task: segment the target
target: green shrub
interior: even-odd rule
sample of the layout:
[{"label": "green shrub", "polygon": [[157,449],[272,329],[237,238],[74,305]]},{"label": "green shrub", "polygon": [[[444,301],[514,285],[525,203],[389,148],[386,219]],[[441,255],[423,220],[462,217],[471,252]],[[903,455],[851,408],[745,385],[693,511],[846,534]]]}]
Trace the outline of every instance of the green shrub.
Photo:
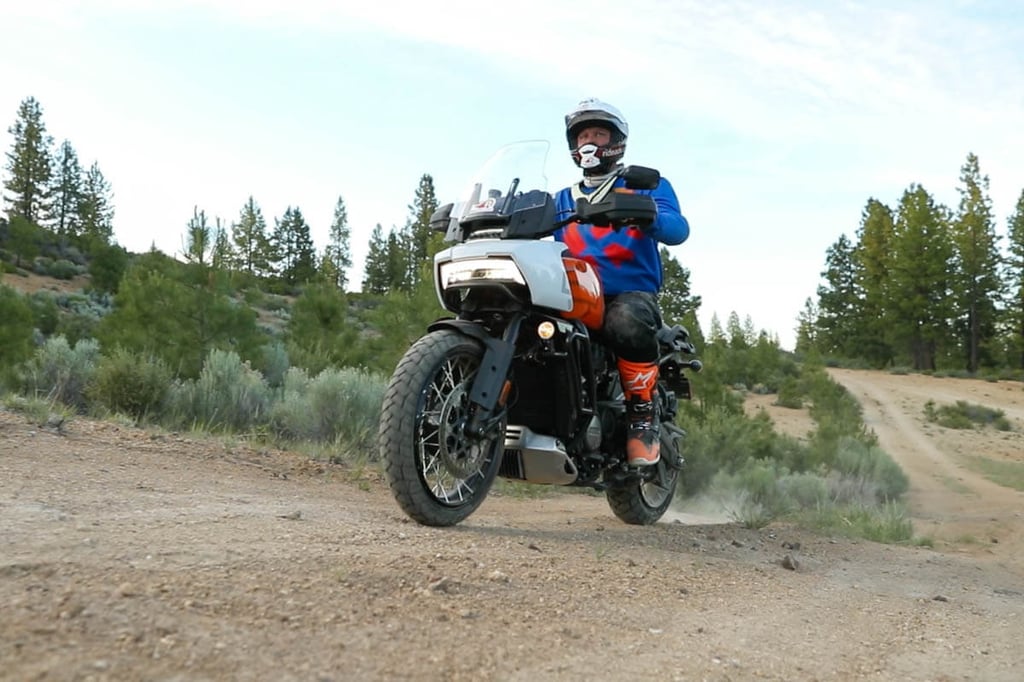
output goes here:
[{"label": "green shrub", "polygon": [[66,406],[40,397],[29,397],[13,394],[9,394],[3,397],[3,403],[6,408],[24,415],[33,423],[42,428],[55,428],[59,430],[73,418],[74,412]]},{"label": "green shrub", "polygon": [[284,343],[279,340],[263,345],[263,362],[262,371],[266,382],[271,388],[278,389],[284,387],[285,376],[290,366],[290,358]]},{"label": "green shrub", "polygon": [[877,437],[866,429],[862,417],[862,411],[860,405],[843,387],[836,383],[822,370],[814,368],[805,368],[805,372],[801,379],[810,401],[810,414],[816,424],[816,429],[812,432],[810,445],[814,461],[827,468],[831,468],[841,440],[845,438],[852,438],[860,442],[873,445],[877,443]]},{"label": "green shrub", "polygon": [[69,261],[75,265],[80,266],[86,266],[89,264],[88,260],[83,254],[79,248],[73,245],[65,244],[59,250],[60,257]]},{"label": "green shrub", "polygon": [[253,369],[234,352],[213,349],[208,354],[197,379],[179,382],[172,385],[168,399],[167,417],[173,424],[210,430],[238,431],[243,432],[264,424],[271,404],[271,391],[264,381],[260,373]]},{"label": "green shrub", "polygon": [[267,293],[262,298],[260,307],[267,311],[280,313],[284,317],[288,317],[288,312],[291,306],[291,300],[285,296]]},{"label": "green shrub", "polygon": [[267,308],[264,304],[267,296],[262,290],[255,286],[244,288],[241,292],[243,298],[248,305],[254,308]]},{"label": "green shrub", "polygon": [[34,322],[32,308],[22,295],[10,287],[0,284],[0,336],[0,384],[13,383],[14,369],[21,363],[30,357],[32,353],[33,326]]},{"label": "green shrub", "polygon": [[49,276],[49,272],[54,262],[53,259],[45,256],[38,256],[33,259],[31,266],[31,271],[35,274],[43,276]]},{"label": "green shrub", "polygon": [[163,361],[154,357],[135,353],[119,348],[110,355],[100,359],[93,383],[88,392],[89,398],[110,411],[128,415],[139,421],[158,410],[167,395],[172,376],[171,371]]},{"label": "green shrub", "polygon": [[778,396],[776,404],[783,407],[794,409],[801,409],[803,406],[803,393],[798,380],[794,377],[788,377],[781,382],[778,392]]},{"label": "green shrub", "polygon": [[99,292],[116,293],[129,263],[129,255],[123,247],[116,245],[102,245],[94,249],[88,267],[92,288]]},{"label": "green shrub", "polygon": [[878,500],[882,497],[877,484],[870,479],[862,477],[845,476],[838,472],[834,471],[829,474],[827,479],[829,500],[831,505],[845,506],[854,506],[867,508],[878,504]]},{"label": "green shrub", "polygon": [[788,501],[791,506],[800,509],[815,509],[827,504],[829,500],[829,488],[827,480],[814,473],[806,472],[786,474],[779,479],[778,486],[781,496]]},{"label": "green shrub", "polygon": [[801,514],[801,522],[822,532],[827,532],[849,537],[857,537],[884,543],[906,543],[913,539],[913,527],[903,504],[891,502],[881,506],[860,506],[856,505],[842,506],[828,506]]},{"label": "green shrub", "polygon": [[788,474],[778,463],[766,460],[748,460],[742,468],[734,472],[719,471],[715,476],[710,487],[710,496],[717,501],[733,519],[750,528],[762,527],[771,521],[794,510],[797,506],[786,494],[779,481]]},{"label": "green shrub", "polygon": [[371,457],[375,455],[374,444],[379,420],[380,408],[386,383],[383,378],[364,371],[350,368],[324,370],[311,380],[302,368],[290,368],[285,377],[283,399],[274,406],[271,418],[271,429],[278,437],[295,441],[307,440],[324,443],[341,444],[364,452]]},{"label": "green shrub", "polygon": [[834,470],[843,477],[863,482],[873,487],[878,502],[887,502],[899,499],[909,489],[909,479],[899,466],[880,448],[860,442],[847,436],[840,441],[834,465]]},{"label": "green shrub", "polygon": [[719,471],[734,472],[759,451],[764,453],[774,438],[770,420],[766,415],[751,419],[730,410],[716,407],[703,412],[700,419],[693,422],[687,419],[681,420],[687,432],[682,448],[686,466],[683,473],[683,489],[686,494],[693,495],[706,488]]},{"label": "green shrub", "polygon": [[1011,425],[1005,415],[1004,411],[973,404],[963,401],[958,401],[953,405],[936,406],[933,400],[928,400],[925,405],[925,415],[928,420],[948,428],[959,429],[969,429],[974,428],[975,424],[990,425],[999,430],[1006,431],[1011,430]]},{"label": "green shrub", "polygon": [[58,259],[51,264],[47,269],[46,274],[54,278],[64,280],[68,280],[72,279],[81,272],[80,268],[70,261],[63,259]]},{"label": "green shrub", "polygon": [[56,331],[60,320],[60,311],[51,293],[41,290],[34,293],[27,299],[32,311],[35,327],[45,336],[50,336]]},{"label": "green shrub", "polygon": [[56,336],[46,340],[33,357],[25,366],[22,375],[22,386],[28,397],[43,397],[51,401],[58,402],[80,411],[85,407],[86,402],[85,391],[94,375],[99,354],[99,344],[93,339],[81,339],[72,347],[64,336]]},{"label": "green shrub", "polygon": [[56,328],[55,333],[68,339],[69,343],[77,343],[82,340],[94,338],[94,333],[99,322],[98,318],[87,314],[71,313],[60,317]]}]

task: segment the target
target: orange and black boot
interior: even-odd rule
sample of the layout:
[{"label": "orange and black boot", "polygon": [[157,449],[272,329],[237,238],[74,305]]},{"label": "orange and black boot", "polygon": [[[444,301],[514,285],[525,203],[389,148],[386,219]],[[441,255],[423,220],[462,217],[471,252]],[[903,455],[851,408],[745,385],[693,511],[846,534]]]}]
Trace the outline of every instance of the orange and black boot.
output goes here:
[{"label": "orange and black boot", "polygon": [[626,414],[628,423],[626,448],[627,454],[627,463],[631,466],[645,466],[657,463],[660,456],[660,427],[654,402],[655,387],[658,379],[658,367],[656,363],[641,363],[618,359],[618,368],[625,396]]}]

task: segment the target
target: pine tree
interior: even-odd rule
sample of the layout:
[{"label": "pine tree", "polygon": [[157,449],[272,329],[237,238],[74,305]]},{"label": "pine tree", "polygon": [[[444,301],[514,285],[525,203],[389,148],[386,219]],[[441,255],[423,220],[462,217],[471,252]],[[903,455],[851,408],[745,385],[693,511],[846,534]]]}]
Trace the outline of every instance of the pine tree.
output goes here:
[{"label": "pine tree", "polygon": [[765,334],[764,332],[758,332],[751,316],[749,314],[745,316],[743,326],[743,332],[746,343],[748,346],[752,346],[756,344],[759,338]]},{"label": "pine tree", "polygon": [[859,354],[881,367],[892,363],[894,354],[889,331],[891,325],[888,287],[889,283],[894,233],[894,222],[891,208],[871,197],[867,203],[862,213],[857,242],[853,254],[856,283],[862,297],[856,339]]},{"label": "pine tree", "polygon": [[311,374],[316,374],[328,367],[346,366],[357,344],[357,329],[348,324],[348,304],[344,293],[334,283],[325,281],[314,283],[304,288],[292,307],[287,329],[288,354],[294,365],[304,368]]},{"label": "pine tree", "polygon": [[187,262],[205,266],[209,264],[207,256],[211,249],[212,241],[212,236],[205,212],[194,206],[194,214],[187,224],[186,233],[186,242],[184,252],[184,257]]},{"label": "pine tree", "polygon": [[387,293],[383,302],[369,313],[370,321],[379,334],[369,341],[369,356],[363,361],[369,368],[389,375],[408,348],[421,335],[428,324],[446,314],[439,302],[430,277],[431,265],[424,261],[415,287],[410,291],[396,289]]},{"label": "pine tree", "polygon": [[81,228],[81,222],[79,211],[83,196],[83,172],[76,153],[69,140],[64,140],[57,153],[55,160],[52,189],[51,226],[58,235],[69,237],[77,237]]},{"label": "pine tree", "polygon": [[818,344],[818,324],[820,313],[814,300],[809,297],[805,301],[804,307],[797,319],[795,352],[805,354],[816,353],[820,351]]},{"label": "pine tree", "polygon": [[439,208],[432,176],[428,174],[423,174],[420,179],[413,202],[408,208],[410,215],[408,226],[410,241],[411,279],[418,279],[420,266],[428,257],[433,255],[434,239],[429,225],[431,216]]},{"label": "pine tree", "polygon": [[378,223],[374,228],[369,239],[368,252],[364,267],[364,278],[362,284],[362,292],[377,294],[383,294],[387,292],[390,283],[389,278],[387,244],[384,238],[382,226]]},{"label": "pine tree", "polygon": [[712,314],[712,317],[710,321],[709,339],[712,344],[719,343],[723,343],[726,339],[725,332],[724,332],[719,318],[717,312]]},{"label": "pine tree", "polygon": [[94,251],[89,261],[90,286],[99,292],[116,293],[129,263],[129,255],[124,248],[116,244],[111,244]]},{"label": "pine tree", "polygon": [[272,257],[272,249],[270,239],[268,235],[266,222],[259,207],[251,195],[241,210],[238,222],[233,225],[231,236],[234,246],[234,251],[239,269],[251,276],[266,276],[270,274]]},{"label": "pine tree", "polygon": [[905,346],[915,370],[934,370],[940,347],[949,338],[949,321],[952,317],[953,301],[950,290],[953,249],[949,233],[949,212],[947,208],[936,204],[928,192],[919,185],[913,185],[904,192],[897,210],[892,252],[889,305],[893,307],[891,318],[895,338]]},{"label": "pine tree", "polygon": [[728,345],[731,349],[740,350],[745,349],[749,347],[748,339],[743,326],[740,321],[739,314],[735,311],[731,311],[727,319],[726,330]]},{"label": "pine tree", "polygon": [[13,215],[8,225],[8,233],[5,247],[15,255],[15,267],[21,267],[23,263],[30,262],[39,254],[44,235],[44,230],[21,215]]},{"label": "pine tree", "polygon": [[858,326],[861,320],[860,311],[861,294],[854,268],[853,247],[848,237],[844,233],[826,251],[826,269],[821,274],[826,282],[817,288],[819,316],[817,326],[819,350],[827,354],[835,354],[842,357],[849,357],[857,352]]},{"label": "pine tree", "polygon": [[93,162],[85,176],[78,212],[81,222],[81,237],[87,250],[91,250],[111,243],[113,232],[113,223],[114,209],[111,188],[102,173],[97,163]]},{"label": "pine tree", "polygon": [[41,224],[50,212],[49,188],[52,175],[52,138],[47,135],[40,104],[30,96],[20,104],[17,121],[8,129],[14,140],[12,150],[7,153],[7,178],[3,184],[7,192],[3,197],[8,204],[8,218],[19,216],[34,224]]},{"label": "pine tree", "polygon": [[231,269],[237,260],[233,249],[231,243],[227,227],[219,217],[217,217],[212,232],[212,239],[210,259],[212,268],[219,271],[226,271]]},{"label": "pine tree", "polygon": [[660,250],[663,278],[663,285],[659,298],[659,303],[664,321],[670,325],[678,323],[691,327],[701,304],[701,297],[691,295],[690,271],[682,266],[671,254],[667,248],[663,246]]},{"label": "pine tree", "polygon": [[331,281],[342,291],[346,290],[348,279],[347,272],[352,265],[352,260],[347,212],[343,198],[339,196],[337,200],[329,233],[328,242],[324,254],[324,265],[321,269],[329,268]]},{"label": "pine tree", "polygon": [[387,278],[388,283],[387,292],[398,291],[410,292],[415,288],[416,280],[413,269],[414,261],[410,259],[411,247],[411,233],[408,227],[400,233],[393,231],[388,235],[386,246]]},{"label": "pine tree", "polygon": [[279,257],[279,276],[284,283],[292,287],[312,280],[316,274],[316,254],[309,227],[298,208],[288,207],[281,219],[276,221],[275,229],[272,241]]},{"label": "pine tree", "polygon": [[1008,303],[1006,310],[1006,321],[1011,333],[1009,346],[1016,358],[1016,366],[1024,370],[1024,191],[1022,191],[1017,201],[1014,213],[1008,218],[1008,256],[1006,264],[1006,281],[1009,292]]},{"label": "pine tree", "polygon": [[215,277],[215,271],[195,264],[181,264],[155,251],[140,256],[124,276],[114,300],[114,310],[100,321],[96,336],[105,348],[120,346],[135,352],[152,354],[164,360],[182,376],[196,377],[211,349],[233,350],[246,360],[256,360],[264,340],[256,325],[256,313],[247,306],[240,306],[231,299],[223,277]]},{"label": "pine tree", "polygon": [[965,314],[958,321],[958,328],[965,337],[966,368],[970,372],[976,372],[983,357],[991,365],[990,346],[996,334],[997,309],[995,303],[1001,297],[1002,283],[999,275],[1000,257],[990,197],[988,197],[989,177],[981,175],[977,156],[971,153],[961,169],[959,192],[961,196],[958,212],[952,224],[952,236],[955,249],[955,279],[954,290],[957,294],[958,308]]}]

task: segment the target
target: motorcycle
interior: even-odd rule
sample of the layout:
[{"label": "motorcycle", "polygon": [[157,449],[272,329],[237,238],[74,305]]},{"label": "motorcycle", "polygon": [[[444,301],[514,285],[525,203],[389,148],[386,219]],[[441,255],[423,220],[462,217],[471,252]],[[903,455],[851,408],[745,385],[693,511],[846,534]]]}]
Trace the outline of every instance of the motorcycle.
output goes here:
[{"label": "motorcycle", "polygon": [[[497,477],[534,484],[590,487],[604,492],[613,514],[627,524],[646,525],[659,520],[672,501],[684,463],[681,450],[685,433],[675,422],[679,399],[692,398],[687,372],[701,370],[686,328],[664,325],[658,334],[661,357],[655,404],[661,422],[659,463],[633,468],[625,461],[626,409],[613,353],[599,342],[604,306],[600,280],[590,263],[571,257],[563,244],[548,237],[572,221],[623,228],[649,225],[657,215],[652,197],[627,191],[656,188],[661,173],[641,166],[625,166],[586,197],[577,200],[573,215],[558,215],[543,174],[547,142],[524,142],[505,146],[483,167],[462,201],[440,207],[431,218],[431,228],[454,244],[433,257],[434,290],[443,308],[454,315],[434,321],[398,362],[385,392],[379,427],[379,451],[393,496],[406,515],[426,526],[452,526],[464,520],[481,505]],[[627,192],[612,189],[618,178],[623,178]]]}]

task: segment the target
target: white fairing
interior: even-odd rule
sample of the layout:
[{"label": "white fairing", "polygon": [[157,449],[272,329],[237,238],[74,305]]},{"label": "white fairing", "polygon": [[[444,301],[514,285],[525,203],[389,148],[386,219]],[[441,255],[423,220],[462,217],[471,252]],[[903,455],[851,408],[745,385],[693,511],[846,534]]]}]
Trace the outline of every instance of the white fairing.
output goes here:
[{"label": "white fairing", "polygon": [[[565,244],[551,240],[514,240],[480,239],[455,245],[436,254],[434,272],[438,272],[439,265],[444,262],[491,257],[511,259],[517,264],[527,284],[533,305],[564,311],[572,311],[573,303],[562,257],[565,252]],[[438,296],[442,303],[440,283],[435,281]]]}]

